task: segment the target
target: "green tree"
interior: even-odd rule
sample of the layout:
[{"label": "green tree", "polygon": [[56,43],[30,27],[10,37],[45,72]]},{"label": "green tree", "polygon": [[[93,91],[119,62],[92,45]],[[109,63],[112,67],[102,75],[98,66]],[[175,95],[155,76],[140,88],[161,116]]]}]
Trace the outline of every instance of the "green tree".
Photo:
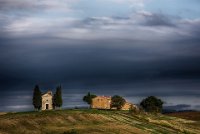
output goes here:
[{"label": "green tree", "polygon": [[111,108],[117,108],[119,110],[123,107],[126,101],[123,97],[116,95],[112,97],[111,100]]},{"label": "green tree", "polygon": [[56,107],[56,92],[53,96],[52,100],[53,102],[53,109],[57,108]]},{"label": "green tree", "polygon": [[154,96],[149,96],[151,97],[147,97],[145,100],[144,98],[140,104],[144,109],[145,111],[150,112],[156,113],[160,113],[162,110],[163,101],[161,99],[157,98]]},{"label": "green tree", "polygon": [[59,107],[61,107],[63,103],[62,98],[62,90],[61,86],[59,86],[56,88],[56,92],[53,97],[53,104],[54,108],[57,107],[61,108]]},{"label": "green tree", "polygon": [[36,85],[34,89],[32,103],[35,109],[40,110],[42,105],[42,99],[41,95],[42,95],[38,85]]},{"label": "green tree", "polygon": [[89,91],[88,94],[83,97],[83,101],[89,104],[90,106],[92,102],[92,99],[96,97],[96,95],[92,94],[91,95]]}]

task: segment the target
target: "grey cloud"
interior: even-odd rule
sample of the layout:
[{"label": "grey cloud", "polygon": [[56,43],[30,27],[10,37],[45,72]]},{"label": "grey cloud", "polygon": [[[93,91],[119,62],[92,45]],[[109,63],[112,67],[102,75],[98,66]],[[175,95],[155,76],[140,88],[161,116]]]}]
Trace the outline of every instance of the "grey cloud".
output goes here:
[{"label": "grey cloud", "polygon": [[[198,44],[191,44],[186,46],[185,51],[181,50],[181,46],[179,46],[182,42],[174,44],[166,43],[160,46],[154,43],[148,50],[145,42],[137,41],[125,41],[127,40],[109,41],[73,41],[65,40],[60,42],[56,40],[47,38],[48,41],[45,44],[45,40],[36,38],[32,40],[30,39],[20,41],[19,39],[17,44],[16,40],[10,41],[7,44],[1,45],[1,56],[0,60],[2,65],[0,68],[1,72],[1,83],[21,83],[25,82],[33,84],[44,80],[47,83],[57,83],[61,82],[78,83],[77,88],[81,84],[86,86],[97,85],[97,86],[104,85],[112,85],[120,82],[124,85],[141,81],[151,80],[190,79],[198,80],[200,75],[200,69],[199,59],[200,55],[197,53],[199,49]],[[177,53],[177,51],[182,51],[182,53]],[[167,46],[167,49],[162,47]],[[4,50],[11,50],[8,52]]]},{"label": "grey cloud", "polygon": [[200,105],[196,105],[195,108],[196,109],[200,109]]},{"label": "grey cloud", "polygon": [[44,6],[38,5],[36,4],[41,2],[37,1],[38,0],[18,0],[20,1],[12,0],[1,0],[0,3],[0,10],[7,11],[16,10],[20,10],[18,11],[22,10],[26,10],[27,11],[32,10],[38,8],[36,9],[40,8],[44,8]]},{"label": "grey cloud", "polygon": [[181,24],[184,26],[182,27],[186,29],[184,30],[188,30],[190,34],[190,36],[193,36],[199,39],[200,29],[200,19],[195,19],[197,20],[183,20]]},{"label": "grey cloud", "polygon": [[166,106],[163,108],[170,110],[186,110],[191,109],[191,105],[183,104],[179,104],[177,105],[170,106]]},{"label": "grey cloud", "polygon": [[[26,17],[14,20],[15,21],[7,19],[7,21],[2,21],[3,25],[2,26],[2,31],[6,33],[10,36],[19,37],[23,37],[44,36],[52,38],[52,37],[56,38],[73,39],[87,40],[104,39],[122,39],[151,41],[155,40],[159,41],[168,40],[179,40],[183,38],[198,38],[199,32],[198,28],[200,24],[194,20],[191,20],[188,22],[180,18],[176,18],[165,15],[159,14],[148,13],[144,14],[140,13],[136,13],[132,16],[128,17],[91,17],[83,19],[62,18],[56,20],[48,19],[37,17]],[[156,27],[159,26],[159,28]]]},{"label": "grey cloud", "polygon": [[166,15],[162,14],[142,14],[140,15],[144,16],[145,20],[144,24],[147,26],[165,26],[170,27],[174,27],[177,25],[173,22],[174,18],[172,17],[170,17]]},{"label": "grey cloud", "polygon": [[69,0],[63,0],[62,2],[58,2],[49,0],[40,1],[42,0],[18,0],[20,1],[12,0],[1,0],[0,3],[0,10],[10,11],[15,10],[19,10],[17,11],[23,10],[21,11],[25,10],[28,11],[38,9],[36,10],[40,9],[40,11],[47,9],[62,7],[64,6],[63,3],[68,4],[73,1]]}]

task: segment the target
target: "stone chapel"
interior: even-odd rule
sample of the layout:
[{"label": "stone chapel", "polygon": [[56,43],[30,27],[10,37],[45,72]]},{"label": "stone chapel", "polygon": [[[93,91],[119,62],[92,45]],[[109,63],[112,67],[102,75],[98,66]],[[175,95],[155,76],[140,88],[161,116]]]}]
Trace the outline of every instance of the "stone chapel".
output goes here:
[{"label": "stone chapel", "polygon": [[53,95],[52,91],[50,91],[46,92],[46,93],[42,95],[42,110],[52,110],[53,108],[53,102],[52,98],[53,100]]}]

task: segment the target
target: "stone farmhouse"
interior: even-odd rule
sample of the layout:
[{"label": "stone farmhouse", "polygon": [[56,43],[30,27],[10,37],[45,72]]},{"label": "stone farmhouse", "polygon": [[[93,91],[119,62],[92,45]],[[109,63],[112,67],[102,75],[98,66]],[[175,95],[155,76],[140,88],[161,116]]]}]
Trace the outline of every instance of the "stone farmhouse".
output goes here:
[{"label": "stone farmhouse", "polygon": [[42,95],[42,110],[52,110],[53,108],[53,102],[52,98],[53,100],[53,95],[51,91],[50,91],[46,92],[46,93]]},{"label": "stone farmhouse", "polygon": [[92,99],[92,101],[91,108],[98,109],[110,109],[111,107],[110,108],[111,101],[111,97],[109,96],[98,96]]},{"label": "stone farmhouse", "polygon": [[137,106],[131,103],[127,102],[126,102],[122,108],[122,110],[130,110],[130,108],[135,107]]},{"label": "stone farmhouse", "polygon": [[[92,101],[91,108],[96,109],[111,109],[111,105],[110,107],[111,103],[111,96],[98,96],[92,99]],[[138,108],[137,107],[137,106],[131,103],[127,102],[126,102],[122,108],[122,110],[128,110],[132,107]]]}]

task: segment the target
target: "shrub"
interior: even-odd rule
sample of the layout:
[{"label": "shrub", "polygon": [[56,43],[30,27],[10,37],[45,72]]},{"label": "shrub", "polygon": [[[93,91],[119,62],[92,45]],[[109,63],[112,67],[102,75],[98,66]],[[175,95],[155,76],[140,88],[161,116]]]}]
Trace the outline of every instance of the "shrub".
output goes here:
[{"label": "shrub", "polygon": [[111,100],[111,108],[117,108],[119,110],[123,107],[126,102],[124,98],[120,96],[116,95],[112,97]]},{"label": "shrub", "polygon": [[147,97],[145,100],[144,98],[140,104],[145,110],[145,111],[155,113],[160,113],[162,110],[163,101],[162,100],[157,98],[154,96],[149,96],[151,97]]}]

